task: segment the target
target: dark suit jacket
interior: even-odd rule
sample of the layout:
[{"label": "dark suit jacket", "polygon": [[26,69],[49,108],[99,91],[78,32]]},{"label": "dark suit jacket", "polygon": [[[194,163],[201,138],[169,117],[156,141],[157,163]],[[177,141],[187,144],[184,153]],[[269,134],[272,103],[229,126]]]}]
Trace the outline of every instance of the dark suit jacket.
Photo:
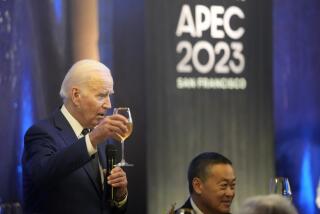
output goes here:
[{"label": "dark suit jacket", "polygon": [[[88,154],[85,141],[85,138],[78,139],[71,127],[59,109],[51,117],[32,126],[25,135],[25,139],[23,159],[23,175],[24,207],[25,213],[29,213],[80,214],[95,214],[124,213],[126,209],[126,205],[120,209],[118,208],[111,208],[107,202],[105,195],[94,178],[92,166],[89,162],[93,159]],[[106,164],[106,158],[104,152],[105,144],[98,147],[100,164],[104,167]]]},{"label": "dark suit jacket", "polygon": [[190,197],[184,204],[184,205],[174,212],[177,213],[178,210],[184,208],[193,209],[190,201]]},{"label": "dark suit jacket", "polygon": [[[193,209],[190,201],[190,198],[189,198],[182,207],[181,207],[178,209],[185,208]],[[177,213],[177,210],[174,212]],[[230,212],[229,214],[231,214]]]}]

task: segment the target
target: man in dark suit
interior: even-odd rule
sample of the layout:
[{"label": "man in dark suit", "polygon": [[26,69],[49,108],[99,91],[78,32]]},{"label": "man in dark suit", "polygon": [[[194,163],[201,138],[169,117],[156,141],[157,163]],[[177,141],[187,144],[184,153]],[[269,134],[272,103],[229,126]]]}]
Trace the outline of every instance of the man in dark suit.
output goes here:
[{"label": "man in dark suit", "polygon": [[235,195],[235,183],[236,179],[232,165],[232,162],[228,159],[220,154],[212,152],[208,152],[204,153],[201,153],[192,160],[189,166],[188,173],[188,178],[190,197],[181,208],[192,209],[197,214],[229,214],[232,201]]},{"label": "man in dark suit", "polygon": [[[119,167],[113,168],[110,175],[106,177],[103,172],[106,165],[106,156],[105,152],[106,140],[111,138],[118,139],[117,135],[123,135],[128,131],[127,126],[128,120],[120,115],[105,116],[105,111],[111,107],[110,96],[113,92],[113,80],[109,69],[100,62],[93,60],[81,60],[73,65],[65,76],[61,88],[60,94],[63,100],[63,106],[53,113],[48,119],[38,122],[30,128],[25,135],[23,163],[24,209],[25,213],[90,214],[99,214],[124,213],[126,209],[127,197],[127,180],[125,172]],[[115,194],[113,203],[109,203],[106,193],[108,185],[113,186]]]}]

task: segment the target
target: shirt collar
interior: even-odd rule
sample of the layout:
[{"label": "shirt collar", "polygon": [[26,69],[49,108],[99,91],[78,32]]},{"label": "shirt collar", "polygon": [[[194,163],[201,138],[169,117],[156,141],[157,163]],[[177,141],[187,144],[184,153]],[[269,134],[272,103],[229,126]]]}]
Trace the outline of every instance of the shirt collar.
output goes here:
[{"label": "shirt collar", "polygon": [[190,202],[192,207],[196,214],[203,214],[203,213],[197,206],[192,199],[191,195],[190,198]]},{"label": "shirt collar", "polygon": [[72,116],[65,106],[64,104],[60,109],[62,113],[71,126],[78,139],[83,136],[82,135],[81,133],[83,129],[82,125]]}]

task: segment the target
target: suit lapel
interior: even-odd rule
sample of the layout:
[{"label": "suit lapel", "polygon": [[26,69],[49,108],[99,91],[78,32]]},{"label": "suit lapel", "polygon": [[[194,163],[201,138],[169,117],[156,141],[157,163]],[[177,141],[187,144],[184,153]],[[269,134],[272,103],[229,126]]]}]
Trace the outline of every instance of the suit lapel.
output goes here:
[{"label": "suit lapel", "polygon": [[93,168],[92,165],[91,161],[93,161],[93,157],[95,156],[92,156],[89,162],[84,165],[83,168],[86,172],[94,186],[100,197],[102,196],[102,187],[100,183],[99,185],[96,179],[95,180],[95,175],[94,175],[95,173]]},{"label": "suit lapel", "polygon": [[100,165],[101,165],[103,169],[104,169],[108,168],[106,166],[106,156],[104,152],[105,150],[105,143],[101,143],[103,144],[99,144],[98,147],[98,153]]},{"label": "suit lapel", "polygon": [[65,145],[68,146],[78,141],[78,139],[69,123],[63,115],[60,110],[59,108],[54,114],[53,119],[55,127],[59,130],[59,133],[63,140]]},{"label": "suit lapel", "polygon": [[192,209],[192,207],[191,203],[190,198],[189,198],[182,207],[183,208],[188,208]]},{"label": "suit lapel", "polygon": [[[69,123],[61,112],[59,107],[59,109],[53,114],[53,119],[55,126],[59,131],[59,133],[64,142],[65,145],[68,146],[74,143],[77,143],[79,139],[78,139]],[[93,158],[94,157],[91,157],[89,162],[88,162],[82,167],[88,176],[90,180],[94,186],[97,192],[100,197],[102,196],[102,192],[101,185],[99,185],[95,179],[93,168],[92,169],[91,162]]]}]

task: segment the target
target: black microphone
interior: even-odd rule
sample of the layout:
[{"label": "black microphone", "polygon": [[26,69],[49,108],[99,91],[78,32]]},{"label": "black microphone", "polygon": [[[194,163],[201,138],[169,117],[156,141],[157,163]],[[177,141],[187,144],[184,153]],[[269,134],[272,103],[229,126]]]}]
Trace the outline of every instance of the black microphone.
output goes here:
[{"label": "black microphone", "polygon": [[[116,147],[115,146],[111,144],[107,144],[105,150],[107,166],[106,171],[106,177],[107,177],[111,174],[111,170],[114,168],[117,151]],[[113,187],[107,183],[107,179],[105,179],[106,199],[110,202],[110,206],[114,204],[114,194],[115,192]]]}]

